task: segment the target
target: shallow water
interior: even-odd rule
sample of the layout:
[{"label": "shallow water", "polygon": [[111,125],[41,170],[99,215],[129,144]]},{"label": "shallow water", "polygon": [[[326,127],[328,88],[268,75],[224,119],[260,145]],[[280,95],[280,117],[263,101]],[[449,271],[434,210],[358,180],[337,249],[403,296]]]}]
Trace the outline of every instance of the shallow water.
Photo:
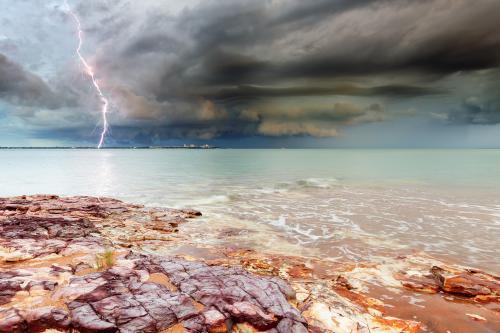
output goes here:
[{"label": "shallow water", "polygon": [[499,272],[498,243],[500,236],[500,150],[100,150],[1,150],[0,155],[0,196],[41,193],[68,195],[78,194],[108,196],[153,206],[192,207],[202,211],[205,218],[183,227],[195,239],[204,242],[250,246],[258,249],[328,258],[360,260],[421,250],[460,263]]}]

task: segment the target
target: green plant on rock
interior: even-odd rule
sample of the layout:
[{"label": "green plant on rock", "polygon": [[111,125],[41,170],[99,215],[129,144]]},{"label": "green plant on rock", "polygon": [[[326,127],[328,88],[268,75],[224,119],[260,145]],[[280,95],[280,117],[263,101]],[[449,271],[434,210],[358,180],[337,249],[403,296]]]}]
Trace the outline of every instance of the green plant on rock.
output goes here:
[{"label": "green plant on rock", "polygon": [[234,328],[234,332],[237,333],[253,333],[257,331],[250,326],[245,325],[247,324],[236,324],[236,325]]},{"label": "green plant on rock", "polygon": [[97,269],[105,269],[109,268],[113,266],[115,262],[115,251],[112,249],[107,249],[102,253],[96,254],[95,259],[95,265]]}]

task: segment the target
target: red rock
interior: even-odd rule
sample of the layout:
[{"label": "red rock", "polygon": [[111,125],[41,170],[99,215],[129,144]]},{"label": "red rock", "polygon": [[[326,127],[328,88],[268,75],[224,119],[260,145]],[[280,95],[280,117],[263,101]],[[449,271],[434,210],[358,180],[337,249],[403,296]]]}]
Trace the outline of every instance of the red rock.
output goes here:
[{"label": "red rock", "polygon": [[42,332],[49,328],[56,329],[66,329],[70,326],[71,321],[67,312],[63,310],[49,307],[50,308],[43,308],[33,309],[27,312],[24,316],[29,332]]},{"label": "red rock", "polygon": [[85,304],[83,303],[77,306],[78,303],[73,303],[74,309],[71,310],[72,326],[84,333],[87,332],[99,332],[106,333],[117,332],[118,328],[112,323],[102,320],[95,312],[89,304]]},{"label": "red rock", "polygon": [[[214,266],[172,258],[133,253],[120,255],[121,265],[113,265],[114,258],[109,269],[80,276],[73,275],[84,273],[93,269],[89,262],[65,263],[65,254],[85,252],[92,253],[111,245],[97,226],[108,225],[111,235],[123,221],[118,217],[122,216],[139,227],[164,232],[173,232],[184,219],[199,216],[199,212],[192,210],[147,209],[106,198],[78,197],[61,198],[50,196],[26,196],[14,198],[0,198],[0,244],[6,249],[2,253],[6,261],[14,258],[14,254],[23,260],[38,258],[38,265],[48,256],[61,261],[56,263],[47,258],[47,267],[28,269],[23,266],[23,262],[13,263],[24,270],[0,270],[0,303],[7,305],[18,292],[38,290],[36,295],[59,295],[58,303],[66,302],[67,310],[53,307],[27,308],[19,311],[11,307],[3,310],[0,315],[0,332],[40,332],[46,329],[75,329],[81,332],[158,332],[180,324],[190,332],[203,332],[216,327],[222,328],[226,323],[249,322],[253,326],[264,329],[274,329],[281,333],[285,332],[277,327],[305,328],[305,321],[297,310],[286,299],[293,298],[294,292],[284,281],[271,277],[266,278],[254,275],[242,269]],[[148,281],[148,275],[160,272],[174,286],[173,290],[164,284]],[[67,279],[70,275],[69,284],[56,289],[59,279]]]},{"label": "red rock", "polygon": [[289,319],[284,319],[282,320],[281,320],[277,327],[277,331],[280,333],[306,333],[308,332],[304,325],[301,325],[298,323]]},{"label": "red rock", "polygon": [[226,311],[239,322],[246,322],[250,323],[255,327],[261,330],[265,330],[273,328],[277,326],[278,320],[277,318],[270,314],[266,314],[262,309],[255,305],[249,302],[237,302],[232,304],[227,304],[224,309]]},{"label": "red rock", "polygon": [[405,288],[420,292],[429,293],[436,293],[440,291],[440,286],[435,280],[433,275],[408,275],[405,273],[400,273],[395,276],[401,283]]},{"label": "red rock", "polygon": [[471,271],[457,272],[444,269],[440,267],[434,266],[431,271],[442,290],[449,293],[465,295],[466,296],[491,295],[500,295],[500,289],[499,278],[494,276],[477,271]]},{"label": "red rock", "polygon": [[500,304],[500,295],[478,295],[474,297],[474,301],[480,303],[486,303],[495,302]]},{"label": "red rock", "polygon": [[22,312],[14,309],[10,309],[6,311],[0,312],[0,333],[20,333],[31,332],[35,333],[42,332],[49,328],[56,329],[60,329],[64,330],[68,328],[71,322],[67,312],[63,310],[50,307],[43,308],[32,309]]},{"label": "red rock", "polygon": [[205,323],[210,327],[217,327],[223,325],[225,322],[226,318],[222,313],[215,309],[210,309],[203,312],[203,315],[205,319]]},{"label": "red rock", "polygon": [[191,209],[183,209],[179,211],[184,215],[185,218],[193,218],[197,217],[202,216],[202,213],[199,211]]},{"label": "red rock", "polygon": [[289,275],[293,278],[310,278],[312,275],[312,269],[307,267],[305,264],[298,264],[290,267],[287,271]]},{"label": "red rock", "polygon": [[0,305],[6,304],[9,303],[14,296],[17,292],[22,290],[23,288],[21,287],[22,283],[22,281],[18,281],[6,279],[4,274],[4,278],[0,277]]},{"label": "red rock", "polygon": [[216,309],[225,318],[235,322],[248,322],[260,329],[270,329],[277,326],[281,320],[287,318],[296,323],[297,327],[304,326],[305,321],[297,310],[287,302],[287,298],[292,298],[294,293],[289,285],[278,279],[274,278],[255,276],[242,269],[234,268],[226,268],[218,266],[210,266],[200,263],[153,256],[130,254],[127,258],[136,260],[136,269],[146,270],[150,273],[161,273],[167,276],[171,282],[182,292],[188,295],[197,302],[201,303],[208,309]]},{"label": "red rock", "polygon": [[4,311],[0,311],[0,333],[25,333],[27,326],[25,320],[22,318],[17,310],[11,308],[11,309]]},{"label": "red rock", "polygon": [[[363,294],[362,287],[352,292],[350,269],[339,270],[340,265],[303,258],[290,256],[268,255],[241,249],[211,249],[223,258],[213,259],[212,264],[124,251],[125,247],[148,249],[152,243],[162,246],[174,239],[179,224],[202,213],[190,210],[153,209],[128,204],[110,198],[39,196],[25,196],[0,199],[0,257],[4,268],[0,268],[0,332],[38,332],[49,328],[87,332],[156,332],[183,329],[188,332],[241,332],[296,333],[341,331],[362,332],[371,324],[414,332],[419,328],[415,321],[390,318],[383,313],[383,303]],[[433,269],[432,276],[425,276],[429,266],[422,265],[422,275],[403,275],[399,278],[404,286],[413,290],[433,292],[437,290],[474,296],[477,302],[487,302],[498,298],[498,278],[481,272]],[[97,268],[92,259],[107,249],[115,251],[111,264]],[[31,297],[47,305],[54,301],[54,307],[29,308]],[[343,265],[377,270],[377,263]],[[276,275],[289,279],[300,296],[296,301],[294,289]],[[151,278],[153,273],[163,276],[164,280]],[[12,305],[13,296],[20,301]],[[492,325],[490,319],[483,326]],[[408,271],[418,271],[409,266]],[[297,305],[301,312],[289,302]]]}]

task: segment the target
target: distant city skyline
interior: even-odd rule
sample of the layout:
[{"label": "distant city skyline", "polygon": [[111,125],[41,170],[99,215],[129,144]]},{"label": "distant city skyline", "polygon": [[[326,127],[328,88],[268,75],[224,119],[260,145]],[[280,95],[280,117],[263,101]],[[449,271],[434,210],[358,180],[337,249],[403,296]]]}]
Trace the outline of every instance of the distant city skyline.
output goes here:
[{"label": "distant city skyline", "polygon": [[[180,146],[188,144],[228,147],[305,147],[332,148],[414,147],[487,148],[500,147],[500,1],[482,0],[472,3],[465,0],[401,1],[333,0],[280,0],[190,1],[67,0],[82,23],[84,43],[81,51],[95,70],[96,77],[110,103],[110,129],[104,146]],[[0,146],[95,146],[101,131],[100,101],[75,54],[77,42],[75,26],[62,0],[0,1]]]}]

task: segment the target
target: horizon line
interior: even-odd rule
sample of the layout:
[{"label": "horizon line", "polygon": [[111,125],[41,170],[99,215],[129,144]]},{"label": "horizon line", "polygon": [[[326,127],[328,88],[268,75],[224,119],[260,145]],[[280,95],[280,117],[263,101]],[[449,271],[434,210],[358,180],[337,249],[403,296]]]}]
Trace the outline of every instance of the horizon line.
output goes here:
[{"label": "horizon line", "polygon": [[94,146],[0,146],[0,150],[38,150],[48,149],[59,150],[103,150],[126,149],[134,150],[161,149],[277,149],[275,150],[284,149],[317,149],[346,150],[350,149],[357,150],[355,149],[364,150],[381,150],[385,149],[389,150],[408,149],[422,150],[426,149],[431,150],[443,150],[447,149],[452,150],[498,150],[500,147],[428,147],[424,146],[418,147],[344,147],[267,147],[263,146],[245,147],[236,147],[226,146],[226,147],[206,145],[191,145],[189,146],[115,146],[98,148]]}]

